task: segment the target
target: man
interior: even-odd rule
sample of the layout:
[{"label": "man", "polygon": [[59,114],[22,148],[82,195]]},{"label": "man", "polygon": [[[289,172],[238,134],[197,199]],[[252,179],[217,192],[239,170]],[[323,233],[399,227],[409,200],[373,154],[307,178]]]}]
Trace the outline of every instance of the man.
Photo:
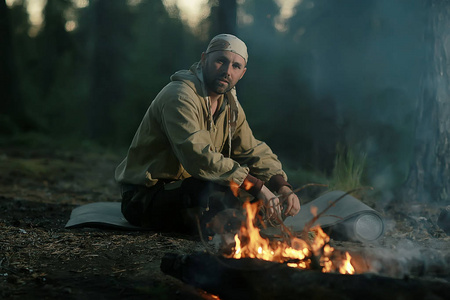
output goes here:
[{"label": "man", "polygon": [[195,219],[189,214],[190,208],[199,208],[200,212],[197,216],[204,222],[219,211],[229,207],[237,207],[241,205],[229,187],[238,187],[263,202],[266,208],[265,212],[268,218],[273,220],[297,214],[300,209],[299,199],[293,192],[279,161],[266,144],[255,139],[248,124],[243,110],[236,97],[235,85],[244,76],[248,59],[247,48],[244,42],[232,35],[220,34],[212,39],[207,48],[206,52],[202,53],[200,62],[196,63],[188,70],[179,71],[171,76],[171,82],[161,90],[149,107],[133,139],[126,158],[116,167],[115,178],[122,186],[122,211],[126,219],[132,224],[152,228],[156,230],[190,232],[195,228]]}]

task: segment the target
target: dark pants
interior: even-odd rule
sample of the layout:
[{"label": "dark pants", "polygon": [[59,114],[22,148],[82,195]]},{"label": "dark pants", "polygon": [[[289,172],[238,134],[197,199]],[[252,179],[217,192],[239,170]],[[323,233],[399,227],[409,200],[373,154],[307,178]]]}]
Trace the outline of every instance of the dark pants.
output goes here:
[{"label": "dark pants", "polygon": [[240,208],[240,202],[232,193],[229,187],[220,185],[207,181],[196,179],[191,177],[182,181],[180,186],[172,188],[173,184],[166,184],[161,180],[154,186],[150,187],[135,185],[122,185],[122,212],[128,222],[134,225],[150,228],[157,231],[173,231],[194,234],[198,232],[197,219],[202,227],[212,217],[218,212],[228,208]]}]

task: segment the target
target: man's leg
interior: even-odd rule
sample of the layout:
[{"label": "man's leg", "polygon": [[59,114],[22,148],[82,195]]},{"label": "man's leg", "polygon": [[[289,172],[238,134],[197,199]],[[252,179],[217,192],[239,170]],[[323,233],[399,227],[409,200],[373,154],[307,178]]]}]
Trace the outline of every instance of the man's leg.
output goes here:
[{"label": "man's leg", "polygon": [[122,193],[122,211],[126,219],[131,223],[135,225],[151,228],[160,231],[174,231],[188,233],[197,233],[197,217],[202,227],[218,212],[228,208],[240,208],[240,202],[237,198],[233,196],[229,187],[223,186],[207,181],[191,178],[183,180],[180,187],[174,188],[167,188],[171,185],[166,185],[161,182],[150,188],[142,186],[131,192],[126,191]]}]

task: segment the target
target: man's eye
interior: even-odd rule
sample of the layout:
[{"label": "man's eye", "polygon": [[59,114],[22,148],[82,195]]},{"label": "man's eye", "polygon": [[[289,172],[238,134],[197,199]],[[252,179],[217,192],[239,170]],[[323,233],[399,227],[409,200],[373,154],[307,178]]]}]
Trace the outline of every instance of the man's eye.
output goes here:
[{"label": "man's eye", "polygon": [[234,65],[232,66],[236,69],[241,69],[241,66],[239,65]]}]

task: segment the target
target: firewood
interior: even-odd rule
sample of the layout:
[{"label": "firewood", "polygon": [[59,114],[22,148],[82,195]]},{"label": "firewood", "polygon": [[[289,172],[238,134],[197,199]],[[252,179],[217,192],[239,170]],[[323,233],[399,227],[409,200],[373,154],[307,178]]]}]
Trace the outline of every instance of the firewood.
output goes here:
[{"label": "firewood", "polygon": [[410,278],[398,279],[371,274],[345,275],[308,270],[302,270],[291,268],[283,264],[247,258],[238,260],[226,258],[205,253],[196,253],[189,255],[180,255],[168,253],[163,258],[161,264],[161,270],[165,273],[174,277],[188,284],[216,295],[223,299],[351,299],[446,299],[450,292],[450,284],[445,282]]}]

